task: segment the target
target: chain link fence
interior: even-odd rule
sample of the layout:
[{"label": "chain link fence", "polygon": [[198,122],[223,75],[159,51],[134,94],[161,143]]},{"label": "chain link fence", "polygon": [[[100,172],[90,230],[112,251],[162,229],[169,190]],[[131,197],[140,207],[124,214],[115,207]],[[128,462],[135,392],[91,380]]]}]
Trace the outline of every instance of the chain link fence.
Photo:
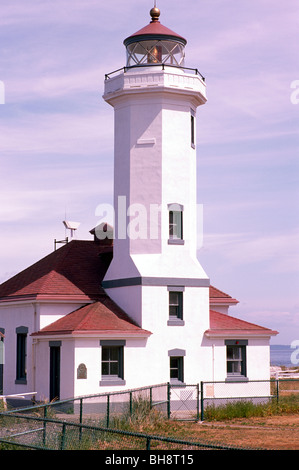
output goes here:
[{"label": "chain link fence", "polygon": [[87,396],[10,410],[0,413],[0,449],[19,447],[35,449],[97,449],[101,450],[116,449],[126,450],[141,449],[191,449],[234,448],[229,447],[152,435],[140,432],[131,432],[139,429],[136,423],[146,420],[149,415],[155,419],[166,419],[204,421],[209,408],[223,406],[229,403],[248,402],[255,404],[266,404],[272,401],[279,403],[283,399],[293,397],[298,404],[299,396],[299,379],[275,379],[267,381],[229,382],[204,382],[192,385],[166,383],[149,387],[106,394]]}]

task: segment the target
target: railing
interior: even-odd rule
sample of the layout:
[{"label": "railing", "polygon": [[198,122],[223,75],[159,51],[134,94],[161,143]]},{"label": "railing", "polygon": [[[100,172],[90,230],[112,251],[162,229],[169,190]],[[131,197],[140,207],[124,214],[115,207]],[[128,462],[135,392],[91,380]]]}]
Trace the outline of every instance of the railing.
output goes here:
[{"label": "railing", "polygon": [[275,403],[281,405],[287,398],[294,402],[298,410],[299,392],[299,379],[275,379],[266,380],[241,382],[203,382],[199,384],[189,385],[185,384],[175,385],[168,383],[107,394],[90,395],[6,411],[0,414],[0,443],[10,446],[14,445],[38,449],[52,448],[56,449],[77,448],[84,440],[93,438],[93,442],[109,442],[112,438],[117,440],[117,436],[123,435],[123,441],[116,443],[122,447],[134,445],[136,449],[143,448],[150,449],[151,442],[155,441],[172,443],[178,446],[189,445],[196,448],[214,448],[203,442],[186,441],[141,433],[128,431],[121,429],[120,423],[126,423],[137,416],[147,416],[155,408],[154,414],[163,416],[167,419],[198,421],[203,421],[208,418],[212,408],[224,405],[242,402],[276,407]]},{"label": "railing", "polygon": [[162,70],[165,70],[165,67],[168,68],[170,67],[180,69],[185,71],[186,70],[192,72],[196,75],[197,75],[204,81],[205,81],[205,77],[201,74],[197,68],[192,68],[177,66],[176,65],[159,63],[160,64],[146,64],[138,65],[127,67],[123,67],[116,70],[107,74],[105,74],[105,80],[107,80],[111,78],[111,76],[120,72],[124,72],[125,73],[131,69],[136,68],[140,68],[147,67],[145,68],[152,67],[161,67]]},{"label": "railing", "polygon": [[[82,442],[87,439],[87,445],[91,445],[94,448],[103,448],[107,449],[106,441],[108,441],[108,448],[117,449],[117,444],[121,450],[128,449],[150,450],[153,442],[157,444],[164,443],[163,449],[168,448],[185,449],[185,445],[190,449],[239,450],[243,448],[226,445],[216,444],[208,442],[201,442],[190,440],[180,439],[158,435],[123,430],[83,424],[33,416],[25,416],[22,414],[16,413],[12,415],[5,415],[11,418],[19,420],[19,427],[25,426],[22,423],[29,422],[36,426],[39,423],[43,423],[42,427],[26,430],[22,432],[16,433],[4,438],[0,438],[0,444],[4,444],[10,448],[17,446],[28,448],[42,450],[55,450],[80,449],[80,444],[86,447],[86,443]],[[19,442],[14,439],[17,437],[24,437],[39,431],[43,431],[41,435],[35,437],[33,443],[31,438],[31,442]],[[111,443],[111,436],[116,438]],[[117,437],[121,441],[117,442]]]},{"label": "railing", "polygon": [[28,392],[24,393],[15,394],[5,395],[0,395],[0,400],[2,400],[4,405],[4,408],[7,409],[7,398],[18,398],[23,399],[27,396],[32,396],[32,398],[35,394],[36,396],[36,392]]}]

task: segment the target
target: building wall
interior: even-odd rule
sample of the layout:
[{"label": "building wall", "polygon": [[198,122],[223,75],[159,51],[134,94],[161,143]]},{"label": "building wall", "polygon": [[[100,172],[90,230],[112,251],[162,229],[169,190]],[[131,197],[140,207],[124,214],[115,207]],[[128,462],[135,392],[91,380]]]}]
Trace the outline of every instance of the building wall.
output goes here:
[{"label": "building wall", "polygon": [[51,341],[61,341],[60,352],[60,399],[69,398],[74,397],[74,385],[75,381],[74,366],[74,355],[75,341],[71,338],[60,338],[57,336],[56,338],[38,339],[34,340],[34,360],[36,368],[35,383],[35,387],[37,392],[36,399],[43,402],[49,401],[50,395],[50,347]]},{"label": "building wall", "polygon": [[[20,303],[12,302],[0,305],[0,328],[5,329],[4,347],[5,363],[3,367],[3,394],[10,394],[27,393],[37,391],[44,397],[48,397],[49,393],[48,380],[49,382],[49,357],[47,349],[41,348],[41,356],[34,354],[33,338],[31,334],[71,312],[82,305],[77,303],[47,303],[43,304],[25,301]],[[21,326],[28,328],[26,344],[26,383],[16,383],[17,343],[17,339],[16,328]],[[42,388],[35,390],[39,385]],[[68,374],[67,368],[64,374]]]},{"label": "building wall", "polygon": [[[35,306],[30,303],[25,304],[16,305],[0,305],[0,328],[4,328],[5,332],[4,344],[5,358],[5,362],[3,368],[4,372],[3,387],[3,394],[14,394],[35,391],[32,389],[33,385],[33,371],[31,366],[32,360],[32,341],[30,335],[34,330],[36,322],[35,317]],[[17,339],[16,328],[21,326],[28,327],[27,342],[27,383],[15,383],[16,379],[17,347]]]}]

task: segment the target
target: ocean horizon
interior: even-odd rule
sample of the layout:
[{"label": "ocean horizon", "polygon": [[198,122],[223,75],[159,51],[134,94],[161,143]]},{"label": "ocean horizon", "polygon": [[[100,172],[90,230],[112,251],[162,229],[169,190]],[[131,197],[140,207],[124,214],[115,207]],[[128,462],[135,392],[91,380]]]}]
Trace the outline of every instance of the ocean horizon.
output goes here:
[{"label": "ocean horizon", "polygon": [[273,366],[277,366],[296,367],[298,364],[293,363],[291,357],[292,353],[294,353],[295,349],[290,347],[290,345],[270,345],[270,365]]}]

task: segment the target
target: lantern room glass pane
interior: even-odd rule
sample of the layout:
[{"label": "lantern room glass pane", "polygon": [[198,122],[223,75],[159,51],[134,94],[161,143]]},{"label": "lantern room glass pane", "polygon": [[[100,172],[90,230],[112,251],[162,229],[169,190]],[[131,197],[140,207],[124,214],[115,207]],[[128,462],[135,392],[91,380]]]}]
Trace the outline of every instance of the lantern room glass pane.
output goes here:
[{"label": "lantern room glass pane", "polygon": [[177,66],[184,66],[184,60],[185,54],[183,45],[177,42],[169,40],[148,40],[132,43],[127,46],[127,67],[139,65],[154,64],[167,64]]}]

